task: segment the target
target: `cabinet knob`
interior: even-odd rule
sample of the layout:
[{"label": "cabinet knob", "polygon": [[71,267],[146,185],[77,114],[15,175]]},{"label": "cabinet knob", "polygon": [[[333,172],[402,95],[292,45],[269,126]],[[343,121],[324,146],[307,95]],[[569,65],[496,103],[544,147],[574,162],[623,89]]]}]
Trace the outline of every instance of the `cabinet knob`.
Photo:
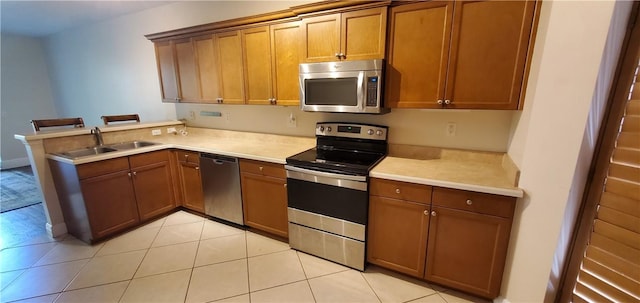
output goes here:
[{"label": "cabinet knob", "polygon": [[449,101],[448,99],[443,102],[447,105],[448,105],[452,103],[450,99]]},{"label": "cabinet knob", "polygon": [[130,177],[133,175],[129,172],[128,175]]},{"label": "cabinet knob", "polygon": [[284,185],[285,189],[287,186],[286,182]]},{"label": "cabinet knob", "polygon": [[439,99],[441,100],[437,100],[437,104],[440,105],[444,104],[443,103],[443,100]]},{"label": "cabinet knob", "polygon": [[467,199],[466,202],[467,205],[472,205],[473,203],[473,201],[469,199]]},{"label": "cabinet knob", "polygon": [[434,211],[432,211],[431,214],[432,217],[436,217],[437,215],[438,214]]},{"label": "cabinet knob", "polygon": [[424,212],[424,215],[428,216],[429,215],[429,211],[428,210],[424,210],[423,214]]},{"label": "cabinet knob", "polygon": [[136,176],[137,174],[138,173],[134,171],[133,174],[133,176]]},{"label": "cabinet knob", "polygon": [[190,156],[187,154],[185,154],[184,157],[187,158]]},{"label": "cabinet knob", "polygon": [[198,165],[197,167],[196,165],[195,170],[199,170],[200,169]]},{"label": "cabinet knob", "polygon": [[259,169],[262,173],[263,169],[264,171],[264,167],[260,166]]},{"label": "cabinet knob", "polygon": [[400,189],[398,188],[396,188],[395,192],[398,194],[400,194]]}]

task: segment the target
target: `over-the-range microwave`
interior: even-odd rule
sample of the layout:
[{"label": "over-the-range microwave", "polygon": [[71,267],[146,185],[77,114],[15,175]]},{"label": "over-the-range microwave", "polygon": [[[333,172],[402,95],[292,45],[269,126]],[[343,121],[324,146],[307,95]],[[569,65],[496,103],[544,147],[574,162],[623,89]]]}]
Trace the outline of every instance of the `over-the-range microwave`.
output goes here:
[{"label": "over-the-range microwave", "polygon": [[302,111],[377,114],[388,113],[389,109],[383,107],[382,97],[383,77],[383,59],[371,60],[346,61],[299,64],[300,98]]}]

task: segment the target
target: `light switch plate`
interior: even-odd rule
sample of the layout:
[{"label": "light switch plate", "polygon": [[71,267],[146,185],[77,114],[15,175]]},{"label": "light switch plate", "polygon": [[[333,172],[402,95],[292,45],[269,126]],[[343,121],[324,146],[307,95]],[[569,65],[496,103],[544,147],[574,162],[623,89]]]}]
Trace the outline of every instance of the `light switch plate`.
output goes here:
[{"label": "light switch plate", "polygon": [[157,136],[162,134],[161,129],[153,129],[151,132],[153,136]]}]

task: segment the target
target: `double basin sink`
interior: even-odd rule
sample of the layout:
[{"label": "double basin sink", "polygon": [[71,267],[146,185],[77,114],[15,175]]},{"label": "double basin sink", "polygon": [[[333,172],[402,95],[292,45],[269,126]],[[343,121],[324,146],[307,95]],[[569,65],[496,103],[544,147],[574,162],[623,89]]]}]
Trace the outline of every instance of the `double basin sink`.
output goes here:
[{"label": "double basin sink", "polygon": [[127,142],[108,145],[98,146],[57,153],[57,155],[67,158],[74,159],[80,158],[82,157],[93,156],[111,152],[128,150],[157,145],[158,143],[151,142],[147,141],[130,141],[132,142]]}]

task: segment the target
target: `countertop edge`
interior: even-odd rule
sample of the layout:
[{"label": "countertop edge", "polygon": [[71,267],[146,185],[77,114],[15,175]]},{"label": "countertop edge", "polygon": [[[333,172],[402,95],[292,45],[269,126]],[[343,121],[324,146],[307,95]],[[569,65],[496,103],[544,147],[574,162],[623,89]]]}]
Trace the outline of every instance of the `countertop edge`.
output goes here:
[{"label": "countertop edge", "polygon": [[524,195],[524,190],[517,188],[511,189],[477,185],[464,183],[460,183],[440,180],[430,179],[415,177],[392,174],[381,173],[372,171],[370,177],[406,182],[421,184],[426,185],[437,186],[455,189],[466,190],[483,193],[522,198]]}]

